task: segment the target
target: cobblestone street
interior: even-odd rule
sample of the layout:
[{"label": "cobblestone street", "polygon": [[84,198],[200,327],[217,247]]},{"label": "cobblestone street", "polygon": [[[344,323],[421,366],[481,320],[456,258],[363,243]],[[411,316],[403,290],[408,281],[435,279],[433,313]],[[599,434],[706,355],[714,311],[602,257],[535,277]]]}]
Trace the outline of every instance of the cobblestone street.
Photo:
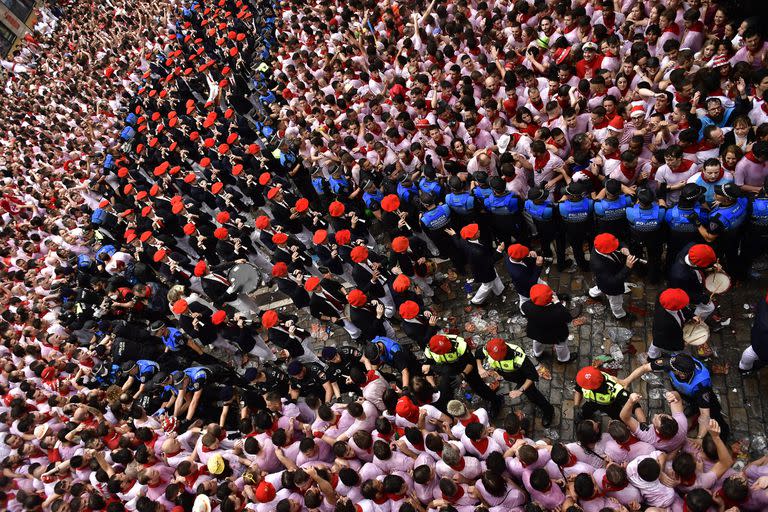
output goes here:
[{"label": "cobblestone street", "polygon": [[[631,322],[618,322],[612,318],[604,300],[588,298],[587,291],[592,284],[592,274],[574,273],[560,273],[552,266],[550,273],[541,275],[558,294],[571,294],[571,310],[575,318],[571,325],[570,350],[578,353],[578,360],[563,366],[548,352],[537,362],[541,377],[538,386],[554,405],[557,412],[552,426],[546,429],[542,427],[535,408],[524,397],[514,400],[506,398],[507,406],[496,424],[503,425],[503,415],[521,408],[533,422],[532,438],[545,437],[573,441],[573,388],[578,368],[601,361],[604,369],[623,378],[645,361],[647,346],[650,342],[654,301],[663,285],[650,286],[634,275],[632,280],[636,285],[625,297],[625,308],[637,317]],[[754,304],[765,297],[766,279],[762,278],[746,284],[737,284],[718,299],[724,319],[730,317],[730,324],[719,332],[711,334],[709,343],[714,354],[708,361],[715,389],[732,428],[731,444],[744,457],[754,458],[763,455],[768,446],[765,426],[768,421],[768,393],[760,394],[768,388],[768,370],[743,378],[738,370],[739,355],[748,344]],[[431,307],[438,313],[449,333],[462,335],[477,347],[498,336],[517,343],[532,357],[531,340],[524,336],[526,319],[520,315],[516,293],[508,287],[500,298],[492,298],[485,308],[469,307],[464,283],[459,279],[450,283],[457,297],[452,300],[440,300],[443,295],[436,287],[436,299]],[[632,384],[631,390],[643,396],[642,404],[649,417],[665,408],[664,391],[671,388],[665,374],[648,374]],[[350,344],[349,337],[339,328],[324,344]],[[496,271],[508,285],[503,264],[499,264]],[[618,339],[616,346],[621,348],[621,357],[617,352],[606,339]],[[503,382],[498,391],[506,395],[511,388]],[[692,346],[694,356],[701,357]],[[475,397],[472,403],[482,405]],[[399,341],[408,343],[403,335]]]}]

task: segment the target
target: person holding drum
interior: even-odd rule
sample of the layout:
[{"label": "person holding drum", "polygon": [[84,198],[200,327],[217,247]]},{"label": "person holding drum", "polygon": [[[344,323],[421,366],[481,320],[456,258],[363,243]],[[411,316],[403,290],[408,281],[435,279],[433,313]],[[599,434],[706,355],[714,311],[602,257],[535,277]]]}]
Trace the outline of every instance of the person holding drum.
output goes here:
[{"label": "person holding drum", "polygon": [[673,288],[680,288],[686,292],[690,301],[695,307],[694,314],[704,321],[715,311],[715,305],[712,301],[710,295],[705,286],[705,271],[717,264],[717,257],[713,248],[705,244],[695,244],[691,243],[681,250],[669,272],[669,285]]},{"label": "person holding drum", "polygon": [[683,332],[683,326],[691,320],[700,321],[694,314],[693,310],[689,307],[690,301],[688,294],[680,288],[668,288],[659,295],[654,310],[652,333],[653,339],[648,349],[648,357],[654,359],[662,356],[663,352],[678,352],[684,350],[685,346]]}]

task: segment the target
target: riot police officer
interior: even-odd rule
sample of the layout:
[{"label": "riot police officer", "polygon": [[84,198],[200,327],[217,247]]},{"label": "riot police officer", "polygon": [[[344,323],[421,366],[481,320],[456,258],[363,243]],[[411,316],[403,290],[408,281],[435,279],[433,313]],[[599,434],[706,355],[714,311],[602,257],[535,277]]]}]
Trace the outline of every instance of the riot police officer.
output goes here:
[{"label": "riot police officer", "polygon": [[136,361],[126,361],[121,366],[121,374],[128,377],[122,388],[123,391],[128,391],[136,380],[140,383],[139,389],[133,397],[136,397],[144,392],[147,383],[151,380],[154,375],[160,371],[160,367],[157,362],[149,360],[140,359]]},{"label": "riot police officer", "polygon": [[410,386],[411,379],[415,376],[421,375],[422,371],[416,358],[408,348],[401,345],[394,339],[382,336],[377,336],[369,343],[364,347],[364,354],[365,358],[372,366],[376,367],[385,364],[400,372],[402,388]]},{"label": "riot police officer", "polygon": [[512,192],[506,190],[506,184],[503,179],[496,176],[490,179],[490,184],[493,194],[484,200],[484,206],[489,215],[489,223],[497,241],[508,245],[514,240],[525,244],[522,217],[522,203],[519,197]]},{"label": "riot police officer", "polygon": [[584,272],[589,272],[589,265],[584,254],[584,244],[588,238],[592,227],[593,203],[592,199],[585,197],[586,187],[582,182],[573,181],[565,187],[566,200],[558,205],[559,213],[565,229],[566,239],[570,245],[579,268]]},{"label": "riot police officer", "polygon": [[445,197],[445,202],[451,210],[454,229],[460,230],[464,226],[475,222],[477,217],[478,207],[478,202],[475,196],[468,191],[465,182],[456,176],[451,176],[448,181],[448,185],[451,191]]},{"label": "riot police officer", "polygon": [[[599,370],[593,366],[588,366],[579,370],[576,377],[576,385],[574,389],[574,407],[580,407],[574,417],[577,423],[583,419],[592,418],[596,412],[601,412],[614,419],[620,419],[620,414],[630,395],[626,389],[632,381],[643,373],[642,366],[625,379],[619,379]],[[634,412],[639,421],[644,422],[646,417],[637,403]]]},{"label": "riot police officer", "polygon": [[667,244],[666,269],[670,268],[679,252],[687,245],[693,243],[699,243],[703,240],[697,226],[706,222],[707,212],[700,207],[699,200],[703,194],[702,189],[693,183],[688,183],[682,189],[679,202],[672,207],[667,209],[665,215],[665,222],[668,229]]},{"label": "riot police officer", "polygon": [[431,194],[422,194],[420,199],[422,204],[425,209],[420,216],[420,221],[425,229],[425,233],[438,249],[442,258],[450,258],[457,272],[463,273],[466,261],[463,251],[461,251],[456,242],[445,230],[449,225],[451,221],[451,209],[445,204],[437,204],[435,196]]},{"label": "riot police officer", "polygon": [[559,208],[548,198],[549,192],[533,186],[528,193],[528,198],[525,203],[525,211],[531,218],[538,234],[541,244],[541,255],[545,258],[553,258],[552,245],[554,241],[555,247],[556,263],[558,271],[562,272],[570,268],[574,261],[565,259],[565,231],[560,228]]},{"label": "riot police officer", "polygon": [[611,179],[607,179],[605,183],[605,198],[595,201],[594,206],[594,213],[596,220],[598,233],[608,232],[620,239],[626,239],[627,223],[627,208],[631,207],[632,203],[631,198],[627,195],[622,193],[621,184],[618,180]]},{"label": "riot police officer", "polygon": [[503,404],[503,398],[495,394],[480,377],[475,361],[464,338],[453,335],[437,334],[431,338],[429,343],[424,352],[427,362],[423,368],[424,373],[431,371],[439,375],[438,388],[440,392],[440,400],[434,405],[443,411],[447,403],[455,394],[454,379],[463,378],[473,391],[479,396],[490,403],[489,415],[492,419],[496,417],[500,411]]},{"label": "riot police officer", "polygon": [[[443,187],[438,180],[435,168],[429,163],[424,165],[422,172],[422,176],[418,183],[418,187],[421,193],[430,193],[439,199],[442,199],[445,194]],[[429,157],[429,161],[431,162],[431,158]]]},{"label": "riot police officer", "polygon": [[500,338],[493,338],[483,347],[477,350],[475,356],[480,374],[484,374],[483,364],[487,365],[489,369],[497,373],[502,379],[516,384],[516,389],[510,392],[509,396],[514,399],[523,394],[543,412],[542,424],[545,428],[551,425],[554,414],[554,407],[536,387],[539,377],[535,367],[522,348],[510,342],[506,342]]},{"label": "riot police officer", "polygon": [[758,258],[764,254],[768,248],[768,178],[766,178],[764,184],[757,197],[752,199],[749,206],[749,218],[746,231],[744,256],[746,268],[751,268],[751,264],[754,259]]},{"label": "riot police officer", "polygon": [[646,267],[648,278],[651,283],[658,283],[661,277],[661,260],[663,249],[663,236],[664,220],[666,212],[655,200],[655,195],[651,189],[644,187],[637,191],[638,202],[626,210],[626,214],[630,229],[631,237],[631,253],[639,257],[645,252],[647,259]]},{"label": "riot police officer", "polygon": [[701,226],[700,231],[706,241],[715,245],[716,252],[723,255],[723,265],[727,272],[737,279],[743,280],[747,278],[749,270],[743,262],[741,248],[746,219],[748,214],[748,199],[742,196],[740,188],[734,183],[715,186],[715,199],[717,206],[710,212],[707,224]]},{"label": "riot police officer", "polygon": [[290,377],[289,396],[294,400],[298,400],[299,397],[306,397],[310,395],[314,395],[327,403],[332,399],[334,395],[332,386],[328,379],[322,366],[317,363],[304,363],[294,360],[289,363],[287,367],[287,372]]},{"label": "riot police officer", "polygon": [[327,367],[325,373],[334,390],[334,395],[338,398],[341,393],[350,392],[360,393],[360,388],[356,386],[348,384],[346,379],[350,377],[353,367],[362,371],[366,370],[361,361],[362,353],[359,349],[349,346],[336,347],[326,346],[321,350],[321,359],[326,363]]}]

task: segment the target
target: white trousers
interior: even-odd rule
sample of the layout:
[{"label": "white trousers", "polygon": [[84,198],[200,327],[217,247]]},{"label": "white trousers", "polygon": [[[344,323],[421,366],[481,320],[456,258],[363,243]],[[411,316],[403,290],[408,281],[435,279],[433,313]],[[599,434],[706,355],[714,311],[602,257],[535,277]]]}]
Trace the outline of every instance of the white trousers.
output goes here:
[{"label": "white trousers", "polygon": [[705,304],[697,304],[695,308],[695,315],[700,317],[703,321],[707,318],[715,311],[715,304],[711,301]]},{"label": "white trousers", "polygon": [[361,334],[361,330],[356,326],[348,320],[344,319],[343,321],[344,325],[344,328],[348,333],[353,340],[357,340]]},{"label": "white trousers", "polygon": [[483,304],[492,291],[497,296],[501,295],[504,289],[504,285],[497,273],[493,281],[486,283],[482,283],[471,300],[471,303],[477,305]]},{"label": "white trousers", "polygon": [[[626,316],[626,312],[623,307],[623,302],[624,298],[623,295],[606,295],[612,313],[615,318],[620,319]],[[588,293],[592,298],[596,298],[604,294],[596,285],[595,287],[590,288]]]},{"label": "white trousers", "polygon": [[[554,345],[554,349],[559,362],[567,362],[570,357],[570,350],[566,341],[562,343]],[[533,351],[535,356],[540,357],[543,353],[547,345],[534,340],[533,343]]]},{"label": "white trousers", "polygon": [[755,363],[760,361],[759,357],[754,350],[750,344],[743,352],[739,364],[739,368],[742,370],[752,370]]}]

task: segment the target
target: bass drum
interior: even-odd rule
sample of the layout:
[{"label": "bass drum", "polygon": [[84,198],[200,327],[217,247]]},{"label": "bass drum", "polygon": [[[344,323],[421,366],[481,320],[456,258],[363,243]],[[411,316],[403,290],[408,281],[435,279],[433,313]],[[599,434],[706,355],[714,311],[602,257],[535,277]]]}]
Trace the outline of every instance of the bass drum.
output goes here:
[{"label": "bass drum", "polygon": [[712,294],[721,294],[726,292],[730,289],[732,282],[730,276],[723,272],[715,272],[709,273],[705,278],[704,284],[706,289]]},{"label": "bass drum", "polygon": [[710,328],[703,322],[701,323],[688,323],[683,326],[683,339],[686,344],[693,346],[700,346],[706,343],[710,336]]},{"label": "bass drum", "polygon": [[241,263],[234,266],[228,271],[228,278],[231,284],[230,288],[226,291],[230,293],[236,293],[249,294],[257,291],[261,284],[261,272],[253,264],[247,263]]}]

